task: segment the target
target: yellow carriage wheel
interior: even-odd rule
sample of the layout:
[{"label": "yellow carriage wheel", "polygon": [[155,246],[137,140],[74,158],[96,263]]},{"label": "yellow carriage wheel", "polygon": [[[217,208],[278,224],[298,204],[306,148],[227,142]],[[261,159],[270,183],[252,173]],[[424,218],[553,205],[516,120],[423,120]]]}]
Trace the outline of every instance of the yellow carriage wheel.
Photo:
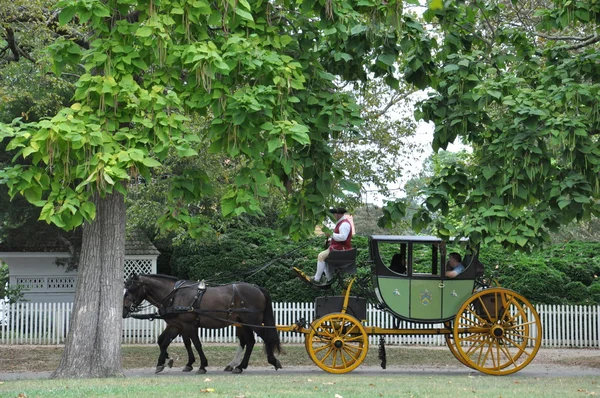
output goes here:
[{"label": "yellow carriage wheel", "polygon": [[322,317],[312,323],[310,331],[306,337],[305,345],[309,355],[315,364],[327,372],[339,374],[350,372],[359,366],[364,360],[368,351],[368,337],[366,332],[360,321],[349,315],[342,313],[333,313]]},{"label": "yellow carriage wheel", "polygon": [[[449,349],[455,358],[464,365],[470,367],[472,366],[460,355],[456,347],[452,334],[446,334],[444,335],[445,341]],[[444,326],[449,329],[453,328],[451,322],[447,321],[445,323],[444,321]]]},{"label": "yellow carriage wheel", "polygon": [[537,353],[541,344],[542,330],[540,319],[535,309],[527,299],[515,292],[504,288],[490,288],[478,292],[465,301],[457,313],[453,328],[453,338],[457,352],[469,366],[486,374],[499,375],[511,374],[522,369],[530,363]]}]

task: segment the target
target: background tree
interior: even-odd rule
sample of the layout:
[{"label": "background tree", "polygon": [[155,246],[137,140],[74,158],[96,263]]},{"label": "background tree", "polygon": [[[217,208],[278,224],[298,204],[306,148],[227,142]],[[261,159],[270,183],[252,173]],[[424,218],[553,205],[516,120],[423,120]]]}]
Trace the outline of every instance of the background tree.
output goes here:
[{"label": "background tree", "polygon": [[[56,17],[67,32],[86,32],[51,44],[53,71],[59,73],[85,67],[77,81],[72,105],[41,121],[0,126],[1,138],[10,138],[7,150],[16,150],[19,157],[29,159],[30,165],[16,164],[1,172],[12,196],[19,194],[41,208],[40,219],[70,230],[83,224],[83,241],[71,330],[55,377],[111,376],[120,374],[120,321],[125,227],[125,198],[128,184],[140,176],[151,181],[151,170],[161,165],[171,153],[181,158],[197,156],[196,145],[207,145],[210,152],[221,153],[235,160],[240,170],[219,202],[223,216],[247,214],[262,215],[261,201],[269,195],[269,187],[277,187],[288,196],[282,228],[296,238],[311,232],[315,224],[327,214],[323,205],[347,190],[357,189],[333,162],[330,142],[355,129],[361,121],[359,109],[348,93],[337,91],[334,80],[365,81],[369,75],[384,78],[389,85],[395,81],[391,59],[399,57],[399,26],[403,26],[404,42],[407,46],[415,40],[417,27],[406,22],[399,2],[272,2],[255,1],[221,2],[170,0],[158,2],[139,0],[59,0],[59,10],[41,14]],[[161,222],[172,228],[185,223],[191,236],[204,230],[203,220],[192,216],[185,203],[197,201],[212,189],[206,170],[196,170],[172,177]],[[206,127],[200,134],[188,129],[190,117],[207,116]]]},{"label": "background tree", "polygon": [[[429,46],[436,49],[431,60],[424,56],[418,68],[408,65],[407,79],[421,87],[430,87],[433,91],[429,99],[422,103],[419,116],[435,123],[433,147],[436,151],[459,138],[473,148],[472,163],[449,168],[424,191],[427,196],[422,212],[439,212],[445,216],[453,204],[463,209],[460,228],[438,217],[436,228],[441,236],[464,235],[486,243],[496,241],[505,245],[527,250],[550,240],[550,232],[574,220],[585,220],[598,215],[600,151],[598,147],[599,42],[597,23],[600,13],[600,5],[592,1],[515,2],[475,1],[445,1],[443,9],[425,11],[424,17],[434,28],[420,51],[426,53]],[[434,218],[419,214],[417,218],[424,222]]]},{"label": "background tree", "polygon": [[357,201],[368,202],[369,198],[368,190],[373,190],[383,197],[391,195],[390,185],[405,177],[408,170],[414,167],[415,160],[424,150],[424,145],[415,139],[417,125],[413,117],[414,96],[416,88],[407,83],[400,83],[394,88],[387,85],[383,79],[374,79],[354,88],[352,93],[360,107],[362,117],[365,121],[358,130],[347,135],[334,145],[335,150],[333,154],[336,164],[345,171],[346,177],[353,176],[354,181],[362,186],[361,197],[357,197]]},{"label": "background tree", "polygon": [[[70,99],[73,93],[75,77],[72,73],[65,73],[61,77],[47,72],[52,64],[43,49],[61,35],[73,36],[60,28],[57,21],[59,15],[50,13],[48,6],[54,2],[44,1],[27,1],[17,0],[0,4],[0,18],[2,22],[0,29],[0,123],[10,123],[13,119],[20,118],[27,121],[37,122],[43,118],[54,114],[63,107],[70,104]],[[44,250],[51,245],[57,243],[74,253],[79,250],[80,239],[74,239],[73,235],[53,225],[38,222],[39,209],[20,196],[10,199],[6,185],[1,185],[0,190],[0,244],[5,251],[20,251],[28,248],[33,251]],[[0,143],[0,169],[14,162],[24,165],[31,165],[30,159],[14,158],[16,150],[6,150],[9,141],[5,140]],[[15,294],[14,299],[20,298]]]}]

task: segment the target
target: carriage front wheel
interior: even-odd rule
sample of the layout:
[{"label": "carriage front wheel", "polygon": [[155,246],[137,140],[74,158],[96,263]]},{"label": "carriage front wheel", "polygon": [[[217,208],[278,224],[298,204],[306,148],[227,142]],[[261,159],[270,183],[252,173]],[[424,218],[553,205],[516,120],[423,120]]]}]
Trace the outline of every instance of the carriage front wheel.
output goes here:
[{"label": "carriage front wheel", "polygon": [[482,290],[467,299],[458,311],[453,327],[453,337],[456,351],[468,366],[487,374],[498,375],[507,375],[521,370],[531,362],[537,353],[541,344],[542,334],[542,329],[539,315],[529,301],[517,293],[508,289],[494,287]]},{"label": "carriage front wheel", "polygon": [[368,351],[368,336],[360,321],[352,316],[342,313],[331,313],[316,320],[311,324],[310,331],[306,337],[305,346],[310,357],[316,365],[327,372],[339,374],[350,372],[359,366],[363,361]]}]

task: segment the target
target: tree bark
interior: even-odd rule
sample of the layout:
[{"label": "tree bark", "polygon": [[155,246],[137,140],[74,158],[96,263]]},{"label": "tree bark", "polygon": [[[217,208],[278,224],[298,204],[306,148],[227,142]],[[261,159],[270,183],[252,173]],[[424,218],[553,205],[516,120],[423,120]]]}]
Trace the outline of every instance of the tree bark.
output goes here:
[{"label": "tree bark", "polygon": [[96,205],[96,218],[92,224],[84,223],[82,245],[75,298],[70,327],[59,367],[52,373],[51,378],[94,378],[123,376],[121,359],[123,268],[125,251],[125,204],[123,195],[115,192],[102,198],[95,194],[93,201]]}]

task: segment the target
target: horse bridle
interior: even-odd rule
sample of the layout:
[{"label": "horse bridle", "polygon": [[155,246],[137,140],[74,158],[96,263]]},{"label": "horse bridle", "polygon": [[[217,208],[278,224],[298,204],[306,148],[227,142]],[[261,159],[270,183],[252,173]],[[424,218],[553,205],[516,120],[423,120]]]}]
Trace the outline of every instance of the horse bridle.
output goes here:
[{"label": "horse bridle", "polygon": [[[146,287],[144,284],[134,282],[133,278],[129,283],[128,287],[126,282],[124,297],[131,294],[128,289],[134,284],[140,289],[142,289],[141,294],[137,295],[141,297],[147,296]],[[138,304],[135,304],[135,300],[132,300],[132,302],[127,308],[130,313],[134,313],[139,312],[146,308],[148,308],[151,304],[144,306],[141,305],[145,299],[141,299]]]},{"label": "horse bridle", "polygon": [[[166,296],[159,300],[152,299],[147,291],[147,288],[145,284],[139,282],[135,282],[132,278],[129,282],[129,287],[134,284],[140,289],[142,289],[141,293],[138,296],[146,298],[140,300],[140,301],[137,305],[133,302],[129,307],[127,307],[130,313],[134,313],[139,312],[154,305],[154,306],[158,307],[162,307],[165,300],[166,300],[175,293],[179,289],[175,289],[169,292]],[[125,286],[125,292],[124,296],[129,293],[129,288]],[[141,305],[145,299],[150,304],[143,306]]]}]

